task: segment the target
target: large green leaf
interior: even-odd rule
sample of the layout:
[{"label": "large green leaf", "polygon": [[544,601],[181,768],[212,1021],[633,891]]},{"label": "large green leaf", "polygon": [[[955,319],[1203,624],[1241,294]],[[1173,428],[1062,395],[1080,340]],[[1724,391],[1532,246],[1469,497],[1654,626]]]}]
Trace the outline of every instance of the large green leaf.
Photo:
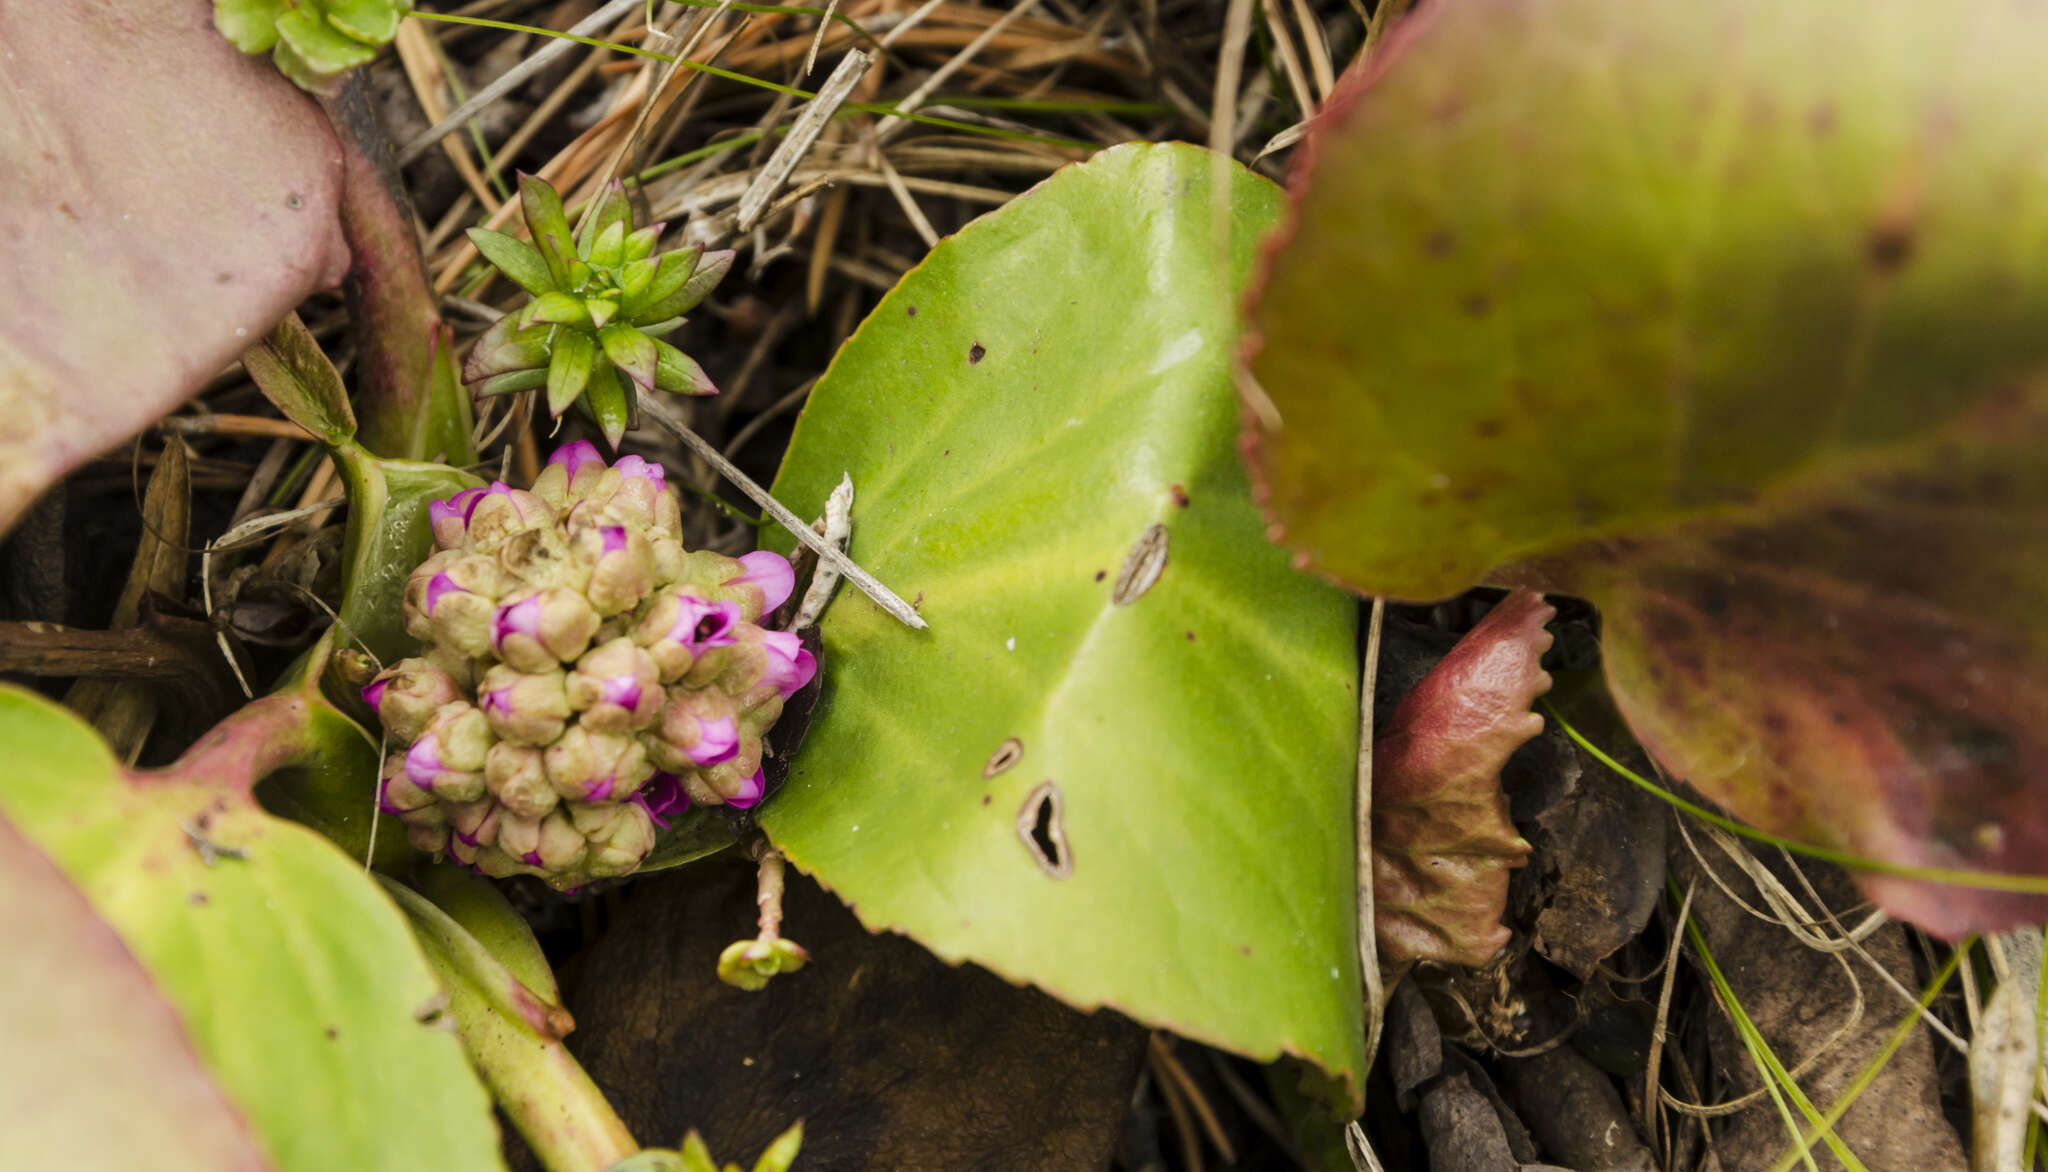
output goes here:
[{"label": "large green leaf", "polygon": [[[1277,219],[1277,190],[1191,146],[1121,146],[1065,171],[936,248],[875,310],[812,393],[775,491],[800,514],[815,515],[844,472],[857,484],[852,555],[920,607],[932,630],[914,633],[844,588],[823,623],[825,693],[786,787],[761,820],[789,857],[853,904],[867,926],[908,932],[948,960],[971,960],[1084,1007],[1104,1006],[1252,1056],[1301,1055],[1360,1084],[1363,1036],[1356,943],[1352,796],[1357,724],[1355,606],[1341,594],[1291,571],[1283,553],[1266,544],[1232,445],[1237,409],[1227,367],[1236,336],[1230,309],[1259,235]],[[1230,261],[1216,262],[1211,166],[1228,166]]]},{"label": "large green leaf", "polygon": [[[1601,606],[1608,678],[1631,727],[1670,770],[1764,827],[1899,863],[2033,872],[2048,853],[2048,587],[2048,244],[2048,124],[2032,99],[2048,61],[2048,8],[1989,0],[1950,4],[1474,0],[1425,8],[1339,97],[1310,142],[1290,239],[1276,247],[1251,322],[1261,341],[1250,367],[1280,420],[1255,432],[1254,468],[1287,541],[1315,568],[1367,591],[1433,599],[1493,577],[1585,595]],[[1866,886],[1889,910],[1946,933],[1995,927],[2048,912],[2041,900],[1872,878]]]},{"label": "large green leaf", "polygon": [[15,1169],[149,1168],[163,1172],[261,1172],[272,1167],[250,1136],[248,1125],[203,1068],[178,1018],[119,939],[50,860],[4,821],[0,820],[0,937],[7,941],[7,962],[0,965],[0,1131],[0,1167]]},{"label": "large green leaf", "polygon": [[[265,815],[232,779],[256,770],[251,761],[279,752],[275,739],[217,729],[171,774],[126,774],[93,733],[70,713],[19,688],[0,687],[0,744],[9,747],[9,767],[0,773],[0,813],[51,856],[121,937],[180,1016],[204,1065],[249,1119],[277,1166],[287,1172],[502,1168],[488,1102],[453,1035],[429,1023],[442,996],[403,919],[360,868],[309,829]],[[292,726],[294,698],[282,695],[257,702]]]}]

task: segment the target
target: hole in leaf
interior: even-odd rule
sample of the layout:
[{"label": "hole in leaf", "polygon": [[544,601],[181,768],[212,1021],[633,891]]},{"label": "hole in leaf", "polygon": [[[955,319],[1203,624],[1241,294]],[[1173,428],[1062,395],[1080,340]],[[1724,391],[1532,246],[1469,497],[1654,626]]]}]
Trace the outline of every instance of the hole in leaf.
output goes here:
[{"label": "hole in leaf", "polygon": [[1071,875],[1074,863],[1065,838],[1061,817],[1062,809],[1060,790],[1055,782],[1047,780],[1035,787],[1026,798],[1019,812],[1017,826],[1019,838],[1031,853],[1042,871],[1052,878],[1063,879]]},{"label": "hole in leaf", "polygon": [[1013,767],[1023,757],[1024,749],[1021,739],[1010,737],[1004,741],[990,757],[985,765],[982,776],[986,779],[995,777]]}]

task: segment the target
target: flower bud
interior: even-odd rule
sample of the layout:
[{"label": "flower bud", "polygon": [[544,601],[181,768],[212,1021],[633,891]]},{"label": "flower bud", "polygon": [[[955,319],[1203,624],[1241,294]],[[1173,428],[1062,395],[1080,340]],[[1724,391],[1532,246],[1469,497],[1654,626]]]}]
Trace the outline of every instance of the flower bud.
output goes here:
[{"label": "flower bud", "polygon": [[532,492],[560,512],[567,510],[574,502],[583,498],[602,476],[607,464],[594,445],[587,441],[577,441],[557,449],[548,459],[547,466],[533,484]]},{"label": "flower bud", "polygon": [[473,801],[453,803],[449,807],[449,821],[455,840],[472,847],[494,844],[503,819],[502,807],[492,798],[487,795]]},{"label": "flower bud", "polygon": [[618,802],[634,792],[655,772],[646,749],[633,737],[588,731],[579,725],[573,726],[544,751],[544,765],[549,781],[563,798],[576,802]]},{"label": "flower bud", "polygon": [[493,482],[482,494],[468,504],[466,520],[469,548],[489,553],[506,538],[531,529],[553,525],[555,519],[554,510],[543,500],[532,493],[512,488],[502,482]]},{"label": "flower bud", "polygon": [[507,664],[497,664],[486,672],[478,687],[478,705],[499,738],[522,745],[545,746],[560,736],[570,715],[570,702],[565,690],[567,675],[559,669],[536,673],[525,673]]},{"label": "flower bud", "polygon": [[671,527],[663,522],[672,518],[679,524],[679,510],[665,483],[665,470],[660,464],[649,462],[636,455],[628,455],[621,458],[597,480],[586,497],[618,520],[641,527]]},{"label": "flower bud", "polygon": [[445,501],[430,502],[428,507],[431,530],[440,550],[456,550],[467,542],[467,521],[470,509],[486,490],[481,487],[464,489]]},{"label": "flower bud", "polygon": [[544,672],[558,667],[561,663],[575,660],[584,650],[600,624],[599,615],[579,593],[563,588],[550,588],[508,600],[498,608],[493,625],[492,647],[501,659],[524,672]]},{"label": "flower bud", "polygon": [[446,551],[422,564],[408,579],[404,603],[408,631],[442,645],[459,648],[469,655],[487,650],[495,601],[507,581],[492,559],[459,551]]},{"label": "flower bud", "polygon": [[790,632],[765,632],[762,641],[767,651],[768,666],[761,682],[774,686],[782,699],[786,700],[807,685],[816,674],[817,666],[815,656],[802,646],[801,638]]},{"label": "flower bud", "polygon": [[462,699],[463,695],[455,680],[446,671],[424,659],[408,657],[379,674],[363,692],[363,698],[377,714],[386,731],[399,742],[408,744],[417,739],[430,716],[441,707]]},{"label": "flower bud", "polygon": [[558,587],[576,591],[584,591],[590,579],[590,565],[574,556],[569,541],[557,528],[532,529],[513,535],[500,544],[497,555],[498,564],[510,578],[536,589]]},{"label": "flower bud", "polygon": [[613,804],[577,806],[570,815],[576,829],[584,835],[587,852],[583,870],[591,877],[606,877],[631,873],[654,847],[654,829],[648,812],[635,803],[624,802]]},{"label": "flower bud", "polygon": [[468,703],[458,701],[437,709],[405,755],[405,776],[415,785],[450,803],[472,801],[482,796],[485,786],[482,771],[492,736],[483,714]]},{"label": "flower bud", "polygon": [[522,818],[508,813],[499,819],[495,846],[526,866],[538,868],[542,862],[539,850],[542,824],[540,818]]},{"label": "flower bud", "polygon": [[590,731],[620,733],[640,729],[650,724],[662,708],[664,694],[652,659],[629,639],[620,636],[585,654],[567,678],[567,704],[578,712],[579,724]]},{"label": "flower bud", "polygon": [[571,530],[572,555],[577,565],[589,567],[585,593],[600,615],[611,616],[636,606],[653,587],[655,566],[652,547],[640,529],[602,519],[596,522],[576,525]]},{"label": "flower bud", "polygon": [[735,942],[722,951],[717,964],[718,977],[726,983],[747,991],[756,991],[764,987],[773,976],[802,969],[810,961],[807,952],[794,942],[779,937],[773,940],[755,939]]},{"label": "flower bud", "polygon": [[737,755],[740,737],[731,699],[721,693],[707,690],[693,691],[672,690],[668,703],[662,710],[653,736],[644,738],[649,755],[660,768],[678,773],[707,767],[731,760]]},{"label": "flower bud", "polygon": [[492,746],[486,758],[485,775],[488,789],[509,812],[520,817],[535,818],[543,816],[558,804],[560,797],[546,775],[543,750],[502,741]]},{"label": "flower bud", "polygon": [[579,870],[586,856],[587,846],[583,834],[577,830],[564,808],[557,808],[542,819],[537,850],[540,860],[537,865],[547,874],[557,876],[572,874]]},{"label": "flower bud", "polygon": [[445,808],[436,802],[434,795],[418,786],[407,776],[405,753],[394,753],[388,756],[381,769],[378,792],[378,806],[383,813],[402,818],[409,825],[432,825],[446,822]]}]

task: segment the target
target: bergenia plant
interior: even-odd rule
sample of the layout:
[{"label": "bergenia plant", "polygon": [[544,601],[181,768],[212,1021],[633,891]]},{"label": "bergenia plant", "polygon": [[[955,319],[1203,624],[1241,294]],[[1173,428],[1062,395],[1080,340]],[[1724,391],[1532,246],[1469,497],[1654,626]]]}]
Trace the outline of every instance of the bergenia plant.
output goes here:
[{"label": "bergenia plant", "polygon": [[410,575],[403,604],[406,627],[424,650],[380,673],[362,693],[397,746],[385,760],[379,787],[380,809],[401,819],[419,850],[447,854],[489,876],[532,874],[564,889],[635,871],[655,845],[657,830],[693,803],[748,808],[763,798],[762,736],[818,668],[796,636],[759,625],[790,595],[795,576],[787,559],[765,550],[734,558],[682,547],[678,504],[659,466],[630,455],[608,465],[592,444],[581,440],[557,451],[529,492],[495,482],[429,506],[437,550]]},{"label": "bergenia plant", "polygon": [[349,70],[368,63],[396,34],[399,23],[412,9],[411,0],[214,0],[214,22],[221,33],[238,48],[250,54],[270,50],[277,68],[300,87],[320,95],[331,91]]},{"label": "bergenia plant", "polygon": [[732,251],[703,252],[701,245],[655,254],[664,223],[635,229],[624,186],[613,183],[573,237],[559,194],[542,179],[521,174],[521,207],[532,244],[490,229],[470,229],[469,236],[481,254],[534,299],[497,322],[476,344],[464,370],[464,381],[477,396],[546,389],[549,414],[558,417],[580,399],[614,449],[634,416],[635,389],[707,396],[717,391],[696,362],[662,339],[717,285],[732,264]]}]

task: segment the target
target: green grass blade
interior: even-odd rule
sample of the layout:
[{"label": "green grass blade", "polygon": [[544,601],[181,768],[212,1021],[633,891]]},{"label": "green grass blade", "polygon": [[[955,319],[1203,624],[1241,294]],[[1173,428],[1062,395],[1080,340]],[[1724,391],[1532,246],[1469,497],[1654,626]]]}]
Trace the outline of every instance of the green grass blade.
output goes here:
[{"label": "green grass blade", "polygon": [[1570,739],[1620,776],[1682,812],[1741,837],[1852,869],[1928,882],[2026,894],[2048,894],[2048,876],[1891,863],[1824,846],[1800,842],[1757,829],[1682,798],[1634,772],[1584,737],[1546,700],[1540,700],[1541,707]]},{"label": "green grass blade", "polygon": [[[1949,957],[1923,990],[1914,1007],[1902,1018],[1879,1051],[1837,1098],[1822,1118],[1822,1124],[1830,1130],[1866,1090],[1931,1006],[1954,973],[1974,940],[1974,936],[1958,944]],[[1772,1166],[1771,1172],[1787,1172],[1798,1159],[1807,1158],[1810,1148],[1822,1131],[1818,1127],[1805,1135]]]},{"label": "green grass blade", "polygon": [[[1771,1049],[1736,997],[1692,917],[1688,916],[1684,925],[1686,935],[1751,1056],[1765,1068],[1764,1084],[1779,1107],[1795,1145],[1803,1143],[1799,1129],[1780,1099],[1780,1091],[1792,1100],[1848,1172],[1870,1172],[1867,1168],[1835,1133],[1831,1123],[1825,1120]],[[1799,1150],[1809,1168],[1818,1169],[1808,1151],[1810,1140]]]}]

